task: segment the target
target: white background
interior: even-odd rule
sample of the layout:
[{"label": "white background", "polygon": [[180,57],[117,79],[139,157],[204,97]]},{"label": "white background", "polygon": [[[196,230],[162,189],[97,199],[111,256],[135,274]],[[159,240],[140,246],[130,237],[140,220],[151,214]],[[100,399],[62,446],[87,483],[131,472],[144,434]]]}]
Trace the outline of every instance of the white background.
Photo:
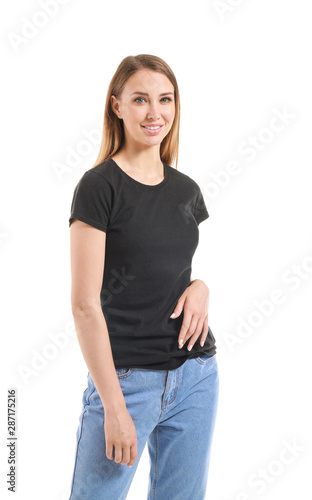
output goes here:
[{"label": "white background", "polygon": [[[84,172],[92,166],[98,154],[99,140],[82,150],[85,134],[101,128],[107,87],[120,61],[126,56],[147,53],[162,57],[176,74],[181,96],[181,131],[178,169],[194,178],[201,187],[210,216],[200,227],[200,242],[193,261],[193,278],[202,278],[210,288],[209,323],[216,339],[220,377],[220,393],[206,498],[210,500],[311,500],[311,371],[311,284],[312,262],[311,218],[311,30],[310,1],[256,0],[127,2],[65,1],[44,18],[39,14],[48,1],[17,1],[5,4],[6,12],[1,12],[2,57],[1,128],[2,142],[0,240],[1,272],[1,498],[12,498],[7,491],[7,390],[16,387],[18,400],[18,492],[13,498],[39,500],[68,500],[73,466],[77,427],[87,370],[73,328],[70,300],[69,218],[73,189]],[[148,452],[145,448],[127,499],[146,500],[149,466]],[[262,301],[272,304],[270,316],[258,307]],[[231,162],[236,162],[236,174],[223,175]],[[68,162],[68,151],[77,151],[75,165]],[[44,356],[50,343],[55,347],[50,359]],[[64,344],[58,348],[54,339],[58,333]],[[32,22],[45,24],[36,30],[29,27]],[[248,332],[239,328],[242,321],[250,325]],[[257,139],[257,147],[246,145],[253,137]],[[277,112],[289,118],[273,120]],[[277,288],[282,299],[273,303]]]}]

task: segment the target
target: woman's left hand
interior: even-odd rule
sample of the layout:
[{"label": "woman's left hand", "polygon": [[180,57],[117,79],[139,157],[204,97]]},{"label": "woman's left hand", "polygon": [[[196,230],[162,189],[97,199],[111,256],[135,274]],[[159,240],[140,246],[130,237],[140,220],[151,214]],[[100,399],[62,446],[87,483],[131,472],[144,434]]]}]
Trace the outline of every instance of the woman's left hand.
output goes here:
[{"label": "woman's left hand", "polygon": [[195,279],[186,289],[180,297],[170,318],[177,319],[184,308],[184,315],[178,341],[182,340],[182,343],[179,345],[180,349],[189,338],[190,340],[188,347],[189,352],[202,332],[200,343],[202,346],[206,339],[208,332],[208,318],[209,296],[209,289],[203,281],[199,279]]}]

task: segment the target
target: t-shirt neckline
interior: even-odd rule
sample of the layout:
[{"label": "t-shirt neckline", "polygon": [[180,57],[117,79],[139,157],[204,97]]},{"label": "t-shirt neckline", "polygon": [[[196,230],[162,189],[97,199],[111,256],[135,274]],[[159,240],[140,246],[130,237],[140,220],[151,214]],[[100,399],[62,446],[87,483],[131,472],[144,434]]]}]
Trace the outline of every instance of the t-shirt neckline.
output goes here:
[{"label": "t-shirt neckline", "polygon": [[142,183],[133,178],[129,175],[117,164],[113,158],[109,158],[122,174],[133,183],[144,188],[153,189],[158,189],[165,185],[168,181],[169,175],[169,167],[166,163],[161,160],[163,164],[164,168],[164,173],[165,175],[163,180],[159,183],[155,185],[150,185]]}]

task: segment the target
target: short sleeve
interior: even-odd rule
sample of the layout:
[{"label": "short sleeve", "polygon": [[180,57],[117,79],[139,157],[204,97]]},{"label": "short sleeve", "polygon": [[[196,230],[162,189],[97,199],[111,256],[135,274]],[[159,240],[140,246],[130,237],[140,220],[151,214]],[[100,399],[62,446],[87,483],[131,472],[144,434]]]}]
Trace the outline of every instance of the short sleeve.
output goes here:
[{"label": "short sleeve", "polygon": [[73,219],[77,219],[105,232],[108,230],[112,204],[112,190],[110,185],[106,179],[100,174],[91,170],[87,170],[84,174],[76,186],[73,195],[70,212],[69,225],[70,226]]},{"label": "short sleeve", "polygon": [[198,186],[198,191],[195,202],[194,209],[194,216],[198,225],[209,217],[209,215],[203,196],[200,188]]}]

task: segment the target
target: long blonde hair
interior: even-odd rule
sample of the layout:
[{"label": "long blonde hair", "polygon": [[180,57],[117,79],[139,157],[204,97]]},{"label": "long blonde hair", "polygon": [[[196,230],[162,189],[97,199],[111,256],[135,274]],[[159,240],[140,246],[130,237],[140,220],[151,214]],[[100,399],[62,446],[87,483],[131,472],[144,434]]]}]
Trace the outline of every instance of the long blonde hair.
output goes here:
[{"label": "long blonde hair", "polygon": [[159,57],[147,54],[141,54],[134,56],[127,56],[122,60],[113,76],[108,89],[106,99],[102,136],[99,154],[93,167],[97,166],[112,156],[120,150],[124,143],[125,138],[122,120],[118,118],[112,109],[110,96],[115,95],[118,100],[123,90],[125,84],[129,77],[139,70],[146,68],[163,73],[170,81],[174,87],[175,115],[170,131],[165,137],[160,145],[160,157],[162,161],[171,166],[174,160],[177,169],[178,158],[179,136],[180,112],[180,101],[178,85],[174,74],[166,62]]}]

